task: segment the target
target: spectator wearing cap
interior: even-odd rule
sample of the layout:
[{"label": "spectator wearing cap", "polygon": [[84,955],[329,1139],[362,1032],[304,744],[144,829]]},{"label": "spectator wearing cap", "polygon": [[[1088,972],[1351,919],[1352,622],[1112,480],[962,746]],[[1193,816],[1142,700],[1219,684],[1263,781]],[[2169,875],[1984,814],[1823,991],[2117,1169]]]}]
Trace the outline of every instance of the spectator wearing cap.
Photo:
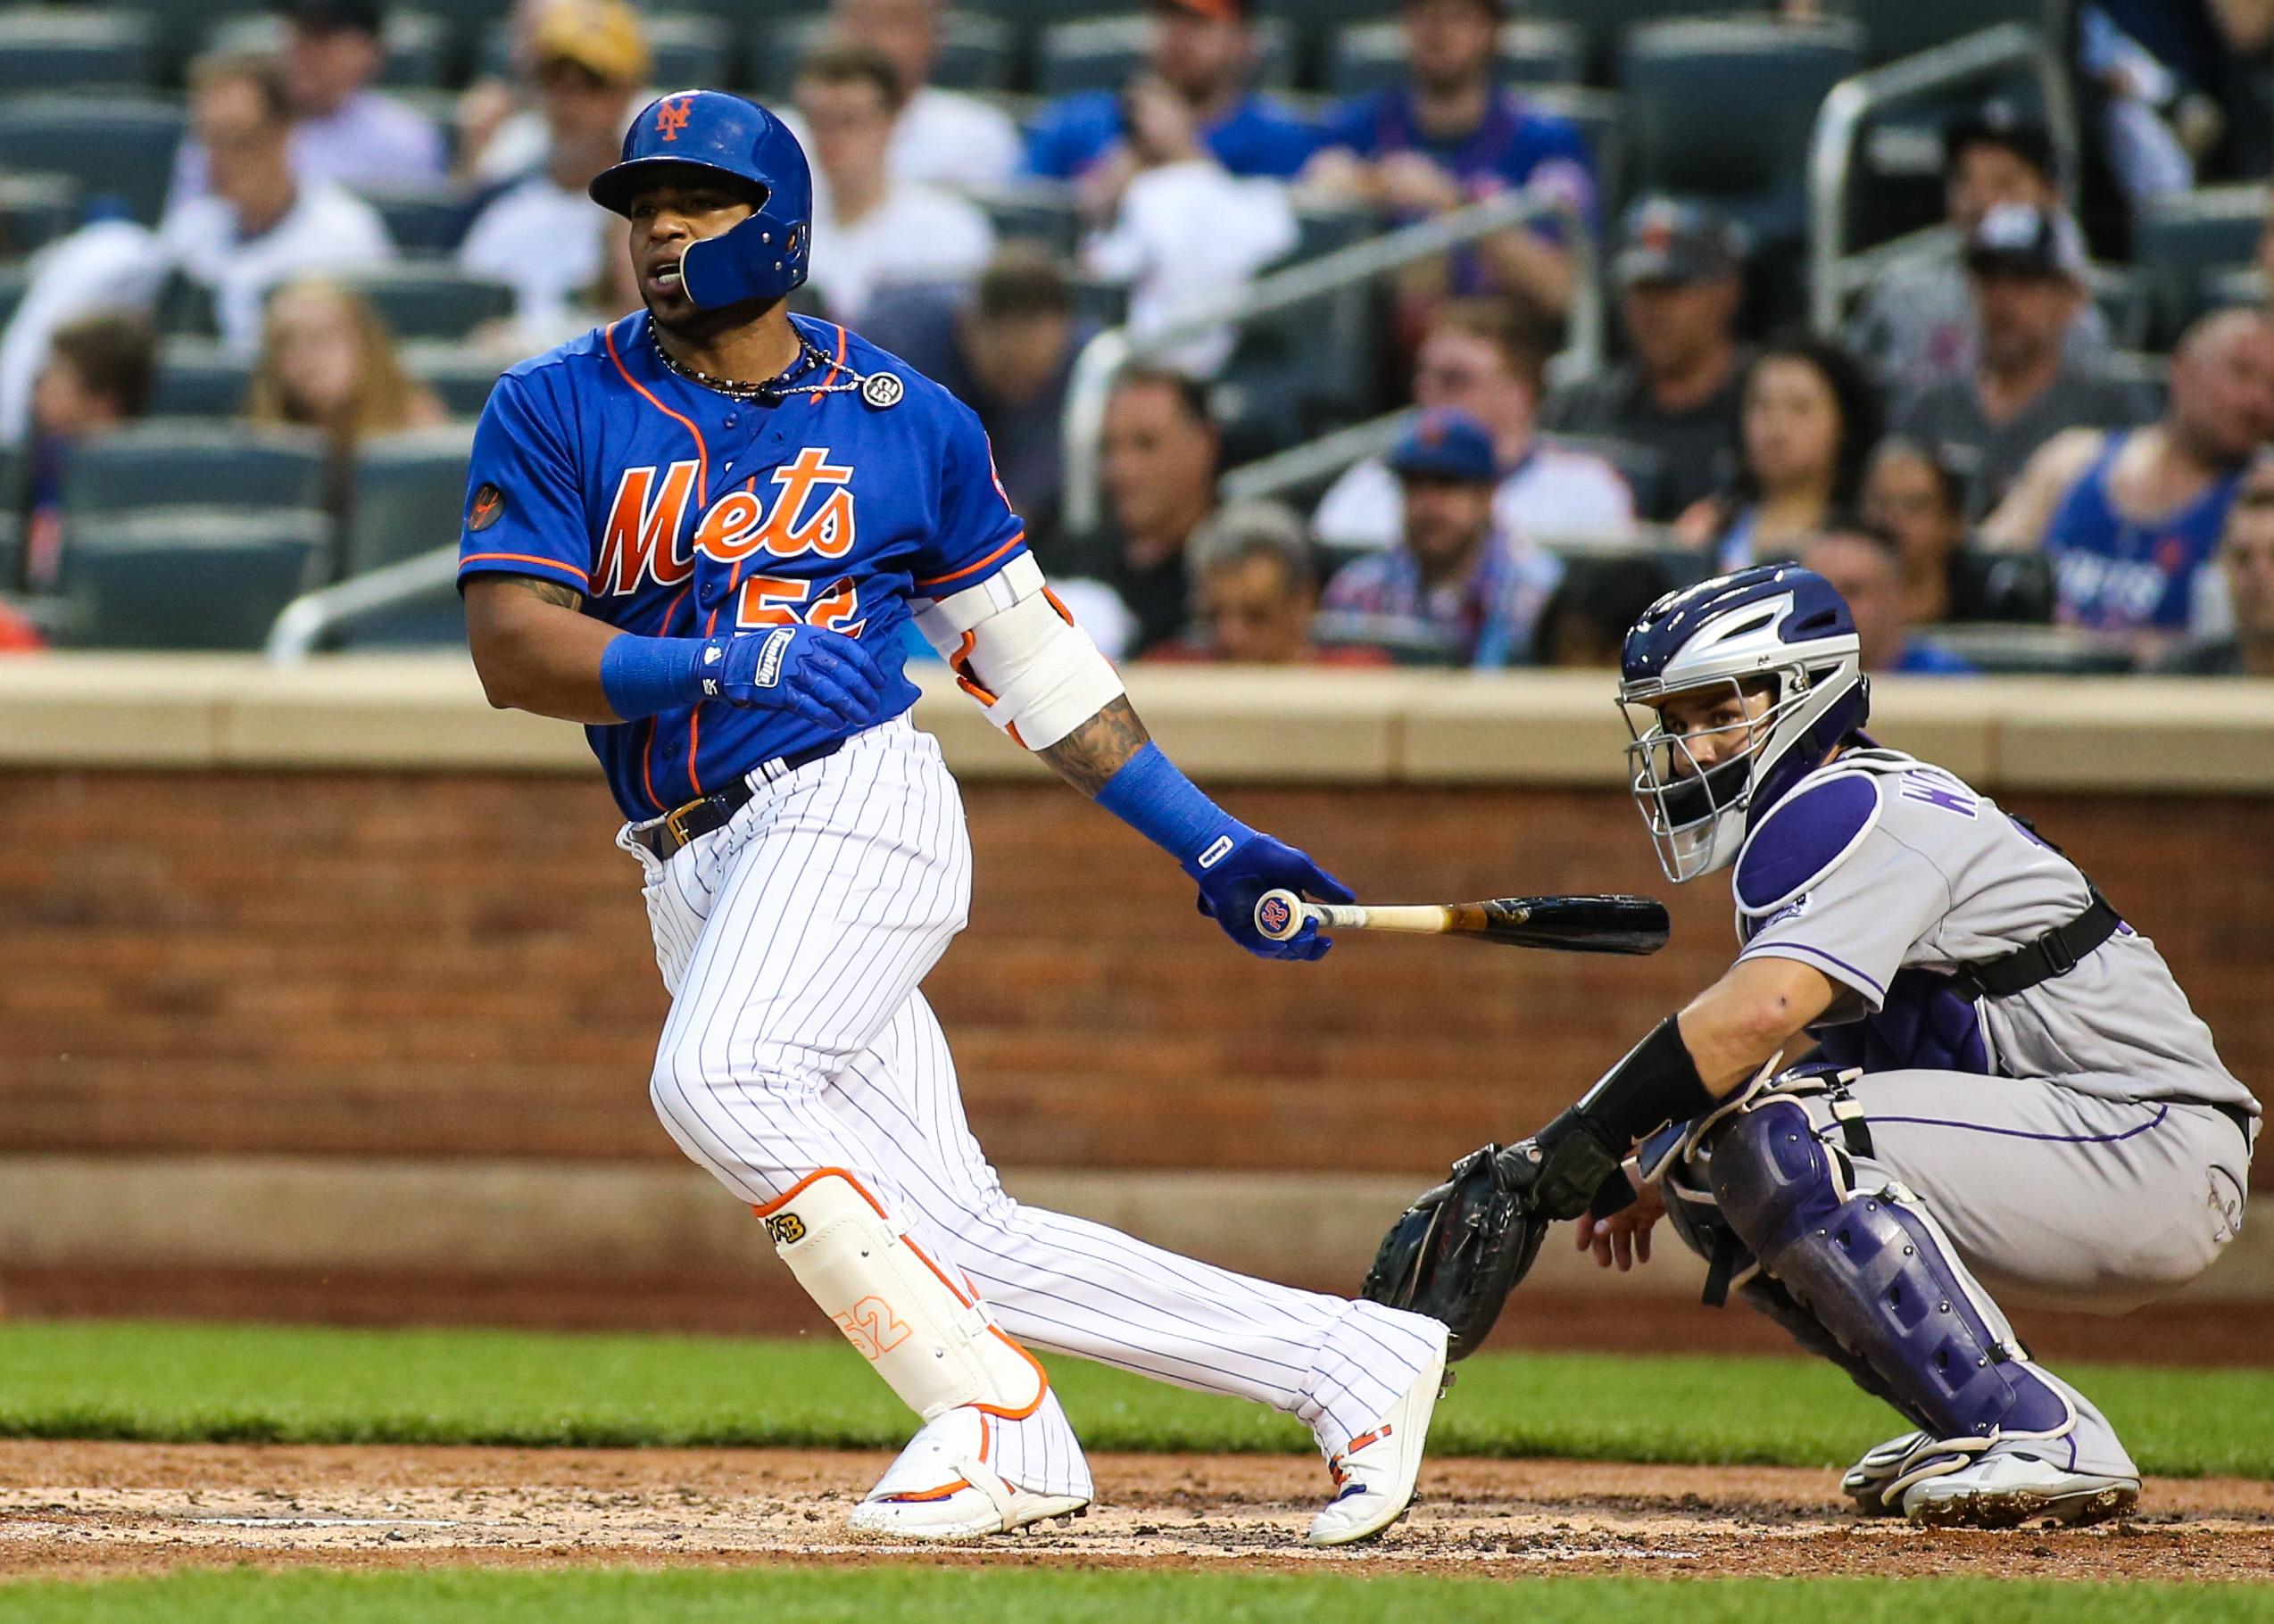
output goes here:
[{"label": "spectator wearing cap", "polygon": [[954,189],[1001,183],[1016,173],[1024,153],[1021,135],[1013,120],[983,98],[930,84],[941,51],[942,0],[832,0],[828,14],[832,37],[873,46],[892,61],[905,91],[887,153],[887,169],[896,180]]},{"label": "spectator wearing cap", "polygon": [[904,100],[901,80],[891,60],[868,45],[833,44],[817,48],[801,64],[793,87],[797,109],[811,137],[809,153],[817,179],[809,282],[834,321],[861,323],[879,287],[890,282],[965,285],[975,276],[994,249],[993,231],[984,215],[967,201],[940,190],[894,178],[886,162],[893,125]]},{"label": "spectator wearing cap", "polygon": [[1058,542],[1063,492],[1062,418],[1076,353],[1088,333],[1076,319],[1067,273],[1046,250],[1031,242],[1009,241],[999,246],[966,295],[937,287],[909,287],[879,294],[863,335],[950,391],[977,413],[994,449],[997,473],[1039,557],[1050,558]]},{"label": "spectator wearing cap", "polygon": [[278,62],[261,56],[220,55],[199,59],[190,72],[190,123],[207,156],[210,190],[171,207],[159,227],[159,245],[165,263],[211,294],[219,335],[232,353],[250,358],[259,348],[263,304],[270,288],[301,275],[369,269],[393,260],[394,249],[376,211],[333,180],[299,177],[288,153],[292,114],[286,79]]},{"label": "spectator wearing cap", "polygon": [[2050,618],[2051,602],[2047,575],[2029,558],[1973,546],[1961,484],[1929,447],[1890,435],[1871,454],[1863,487],[1863,513],[1866,524],[1895,539],[1903,580],[1905,617],[1915,626],[1951,622],[2041,622]]},{"label": "spectator wearing cap", "polygon": [[1493,514],[1500,468],[1491,432],[1472,415],[1448,408],[1420,412],[1393,452],[1389,464],[1400,483],[1404,508],[1401,540],[1394,549],[1346,564],[1331,580],[1322,606],[1327,616],[1371,621],[1402,641],[1415,635],[1433,641],[1451,664],[1496,668],[1523,662],[1529,657],[1532,629],[1542,605],[1559,580],[1562,568],[1550,555],[1519,547],[1496,531]]},{"label": "spectator wearing cap", "polygon": [[1742,294],[1742,256],[1734,229],[1706,207],[1661,196],[1641,199],[1626,214],[1613,269],[1620,319],[1632,359],[1614,369],[1551,393],[1543,411],[1542,424],[1550,433],[1612,437],[1648,448],[1661,459],[1661,474],[1645,518],[1667,522],[1726,487],[1734,473],[1730,449],[1739,440],[1742,377],[1748,360],[1736,336]]},{"label": "spectator wearing cap", "polygon": [[106,311],[80,318],[59,327],[50,340],[46,359],[33,386],[22,544],[16,581],[0,581],[0,588],[46,594],[60,588],[63,547],[62,502],[64,469],[72,449],[109,435],[144,414],[151,393],[155,367],[155,336],[149,320],[138,314]]},{"label": "spectator wearing cap", "polygon": [[2219,577],[2208,567],[2256,452],[2274,436],[2274,324],[2256,311],[2232,310],[2203,318],[2185,336],[2173,358],[2167,408],[2159,422],[2134,432],[2074,431],[2056,436],[2033,460],[2014,492],[1985,527],[1985,538],[1996,546],[2043,549],[2053,563],[2061,620],[2148,648],[2187,631],[2212,631],[2224,612],[2215,595]]},{"label": "spectator wearing cap", "polygon": [[[1513,305],[1504,301],[1461,300],[1440,309],[1422,342],[1415,373],[1415,401],[1421,409],[1454,408],[1473,416],[1493,435],[1500,475],[1494,500],[1494,520],[1504,534],[1532,542],[1626,540],[1636,531],[1632,494],[1622,475],[1601,457],[1543,443],[1534,432],[1546,360],[1533,330]],[[1321,499],[1313,521],[1321,543],[1338,549],[1382,549],[1398,540],[1403,507],[1398,480],[1384,460],[1369,458],[1348,469]]]},{"label": "spectator wearing cap", "polygon": [[[291,160],[295,174],[304,181],[331,181],[350,188],[414,185],[440,179],[449,168],[446,146],[438,126],[410,106],[374,87],[386,61],[383,39],[387,7],[378,0],[279,0],[273,8],[286,24],[282,58],[292,112]],[[202,195],[208,186],[206,153],[194,137],[177,150],[170,203]]]},{"label": "spectator wearing cap", "polygon": [[1369,647],[1321,648],[1313,639],[1320,592],[1308,539],[1300,518],[1280,502],[1255,501],[1225,507],[1195,534],[1189,551],[1193,594],[1191,634],[1156,649],[1148,658],[1154,660],[1275,666],[1319,665],[1375,667],[1389,663],[1382,650]]},{"label": "spectator wearing cap", "polygon": [[2006,203],[1990,209],[1968,241],[1966,264],[1980,333],[1980,356],[1972,372],[1949,377],[1913,394],[1896,413],[1896,431],[1929,444],[1967,482],[1969,513],[1979,518],[1997,505],[2037,450],[2064,430],[2078,427],[2123,428],[2141,419],[2143,403],[2134,388],[2104,373],[2071,365],[2063,353],[2069,330],[2087,301],[2081,247],[2060,214],[2026,203]]},{"label": "spectator wearing cap", "polygon": [[[1946,140],[1944,186],[1946,226],[1930,250],[1902,261],[1872,282],[1847,330],[1850,347],[1873,367],[1884,387],[1899,394],[1921,389],[1946,377],[1969,374],[1979,363],[1980,329],[1964,261],[1966,244],[1991,209],[2011,203],[2053,212],[2062,208],[2051,137],[2043,125],[2023,120],[2003,104],[1990,104],[1950,128]],[[2104,367],[2112,346],[2105,319],[2095,303],[2081,303],[2064,336],[2064,352],[2071,368],[2088,372]],[[2061,229],[2083,252],[2073,223],[2062,213]]]},{"label": "spectator wearing cap", "polygon": [[1152,0],[1153,31],[1147,71],[1121,95],[1108,91],[1078,92],[1044,106],[1028,128],[1025,168],[1035,177],[1082,182],[1092,219],[1108,219],[1137,163],[1130,149],[1134,95],[1149,87],[1158,104],[1142,110],[1156,124],[1179,120],[1190,127],[1189,137],[1164,144],[1202,147],[1233,176],[1292,179],[1316,147],[1315,132],[1291,112],[1249,88],[1257,51],[1251,25],[1252,0]]},{"label": "spectator wearing cap", "polygon": [[2194,640],[2171,650],[2155,668],[2165,675],[2274,676],[2274,454],[2260,454],[2228,515],[2218,556],[2231,613],[2232,627],[2227,634]]},{"label": "spectator wearing cap", "polygon": [[[1307,185],[1376,208],[1398,224],[1438,216],[1509,188],[1522,188],[1543,202],[1562,201],[1590,220],[1598,201],[1591,156],[1576,126],[1495,82],[1498,32],[1506,15],[1505,0],[1404,0],[1403,11],[1409,80],[1347,102],[1330,114],[1321,130],[1321,150],[1305,170]],[[1495,235],[1428,270],[1432,285],[1407,284],[1407,299],[1423,306],[1445,294],[1502,294],[1521,301],[1537,315],[1558,321],[1569,312],[1573,273],[1566,226],[1556,220]]]},{"label": "spectator wearing cap", "polygon": [[532,69],[546,135],[544,167],[501,192],[477,214],[457,253],[461,270],[506,282],[515,290],[514,324],[525,332],[556,332],[567,327],[585,294],[604,278],[604,254],[627,253],[612,216],[591,201],[585,189],[592,178],[618,159],[628,104],[651,72],[651,56],[638,14],[620,0],[556,0],[541,17],[530,41]]},{"label": "spectator wearing cap", "polygon": [[1855,624],[1862,669],[1874,675],[1952,676],[1979,675],[1974,667],[1952,650],[1911,630],[1898,549],[1894,538],[1867,524],[1844,520],[1834,523],[1807,543],[1799,554],[1801,565],[1827,580],[1847,602]]},{"label": "spectator wearing cap", "polygon": [[1135,623],[1125,646],[1130,654],[1145,654],[1183,633],[1190,608],[1189,549],[1193,538],[1216,510],[1222,439],[1203,385],[1186,374],[1158,366],[1137,365],[1122,370],[1107,402],[1101,444],[1101,475],[1111,526],[1100,534],[1063,538],[1057,559],[1042,560],[1055,576],[1100,583],[1113,592]]}]

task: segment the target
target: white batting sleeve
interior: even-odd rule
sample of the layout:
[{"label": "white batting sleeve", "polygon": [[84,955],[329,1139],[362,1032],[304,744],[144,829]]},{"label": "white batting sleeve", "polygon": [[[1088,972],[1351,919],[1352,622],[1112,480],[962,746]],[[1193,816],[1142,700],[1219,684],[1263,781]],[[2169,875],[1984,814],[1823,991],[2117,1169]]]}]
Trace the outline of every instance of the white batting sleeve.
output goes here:
[{"label": "white batting sleeve", "polygon": [[988,718],[1026,749],[1042,750],[1057,743],[1125,691],[1115,668],[1049,590],[1033,558],[1021,556],[985,582],[917,609],[917,624]]}]

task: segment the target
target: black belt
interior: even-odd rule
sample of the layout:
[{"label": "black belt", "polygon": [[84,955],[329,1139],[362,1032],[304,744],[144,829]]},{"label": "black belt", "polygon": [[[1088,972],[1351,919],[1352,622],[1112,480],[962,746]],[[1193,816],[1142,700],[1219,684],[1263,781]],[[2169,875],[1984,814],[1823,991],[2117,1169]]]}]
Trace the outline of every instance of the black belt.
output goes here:
[{"label": "black belt", "polygon": [[2251,1144],[2254,1118],[2241,1106],[2231,1103],[2204,1102],[2211,1104],[2211,1108],[2226,1117],[2236,1125],[2243,1136],[2246,1146]]},{"label": "black belt", "polygon": [[1954,990],[1969,1001],[1984,997],[2006,998],[2067,974],[2084,957],[2109,940],[2123,924],[2122,918],[2094,887],[2088,907],[2074,919],[2023,947],[1995,959],[1961,968],[1951,976]]},{"label": "black belt", "polygon": [[667,860],[694,840],[722,827],[755,797],[753,779],[771,783],[799,768],[834,756],[846,742],[841,737],[807,750],[765,762],[759,770],[732,782],[727,787],[671,809],[660,817],[631,828],[628,838],[659,858]]}]

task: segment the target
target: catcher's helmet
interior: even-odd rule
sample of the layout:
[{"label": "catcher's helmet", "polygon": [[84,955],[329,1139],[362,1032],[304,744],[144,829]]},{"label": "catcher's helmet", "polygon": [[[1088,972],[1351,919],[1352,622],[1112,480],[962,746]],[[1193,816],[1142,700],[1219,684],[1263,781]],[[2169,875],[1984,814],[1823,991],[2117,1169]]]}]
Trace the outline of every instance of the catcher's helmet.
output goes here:
[{"label": "catcher's helmet", "polygon": [[592,179],[587,192],[594,202],[618,214],[628,214],[632,201],[650,177],[676,166],[709,170],[757,187],[762,195],[755,213],[720,236],[690,244],[682,259],[681,274],[686,295],[699,309],[715,309],[749,300],[779,300],[807,280],[810,247],[813,189],[807,158],[793,133],[768,110],[738,96],[711,90],[685,90],[663,95],[641,111],[624,137],[619,162]]},{"label": "catcher's helmet", "polygon": [[[1679,882],[1713,872],[1736,859],[1750,825],[1868,718],[1869,691],[1851,612],[1836,589],[1812,571],[1790,565],[1755,567],[1662,597],[1631,629],[1623,645],[1620,700],[1634,740],[1629,748],[1633,788],[1669,878]],[[1700,766],[1688,735],[1669,730],[1653,703],[1671,694],[1722,687],[1739,693],[1757,683],[1768,686],[1766,710],[1743,723],[1744,748],[1709,767]]]}]

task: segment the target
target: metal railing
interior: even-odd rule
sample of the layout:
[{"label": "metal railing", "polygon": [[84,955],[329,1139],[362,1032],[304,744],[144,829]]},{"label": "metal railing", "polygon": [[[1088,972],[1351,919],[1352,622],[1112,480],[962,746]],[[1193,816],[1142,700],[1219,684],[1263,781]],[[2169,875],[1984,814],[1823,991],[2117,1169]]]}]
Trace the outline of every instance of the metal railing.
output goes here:
[{"label": "metal railing", "polygon": [[1582,370],[1592,369],[1603,352],[1604,313],[1589,225],[1568,200],[1545,201],[1512,190],[1432,220],[1356,244],[1255,281],[1235,301],[1139,339],[1125,326],[1100,332],[1083,347],[1073,369],[1062,425],[1065,472],[1064,522],[1070,534],[1094,530],[1101,516],[1100,443],[1105,410],[1115,377],[1128,364],[1305,302],[1354,288],[1405,267],[1433,258],[1510,228],[1555,220],[1564,223],[1574,258],[1571,341]]},{"label": "metal railing", "polygon": [[287,604],[272,626],[263,652],[271,664],[289,666],[303,662],[328,635],[354,622],[396,608],[453,584],[460,559],[460,546],[454,542],[402,561],[300,597]]},{"label": "metal railing", "polygon": [[1820,334],[1836,336],[1843,321],[1846,295],[1860,277],[1846,250],[1857,137],[1866,119],[1896,104],[1956,88],[1971,81],[2019,68],[2029,68],[2037,77],[2062,174],[2072,186],[2078,170],[2078,123],[2070,87],[2054,46],[2039,29],[2012,21],[1846,79],[1829,94],[1815,122],[1809,162],[1810,220],[1810,302],[1812,324]]}]

